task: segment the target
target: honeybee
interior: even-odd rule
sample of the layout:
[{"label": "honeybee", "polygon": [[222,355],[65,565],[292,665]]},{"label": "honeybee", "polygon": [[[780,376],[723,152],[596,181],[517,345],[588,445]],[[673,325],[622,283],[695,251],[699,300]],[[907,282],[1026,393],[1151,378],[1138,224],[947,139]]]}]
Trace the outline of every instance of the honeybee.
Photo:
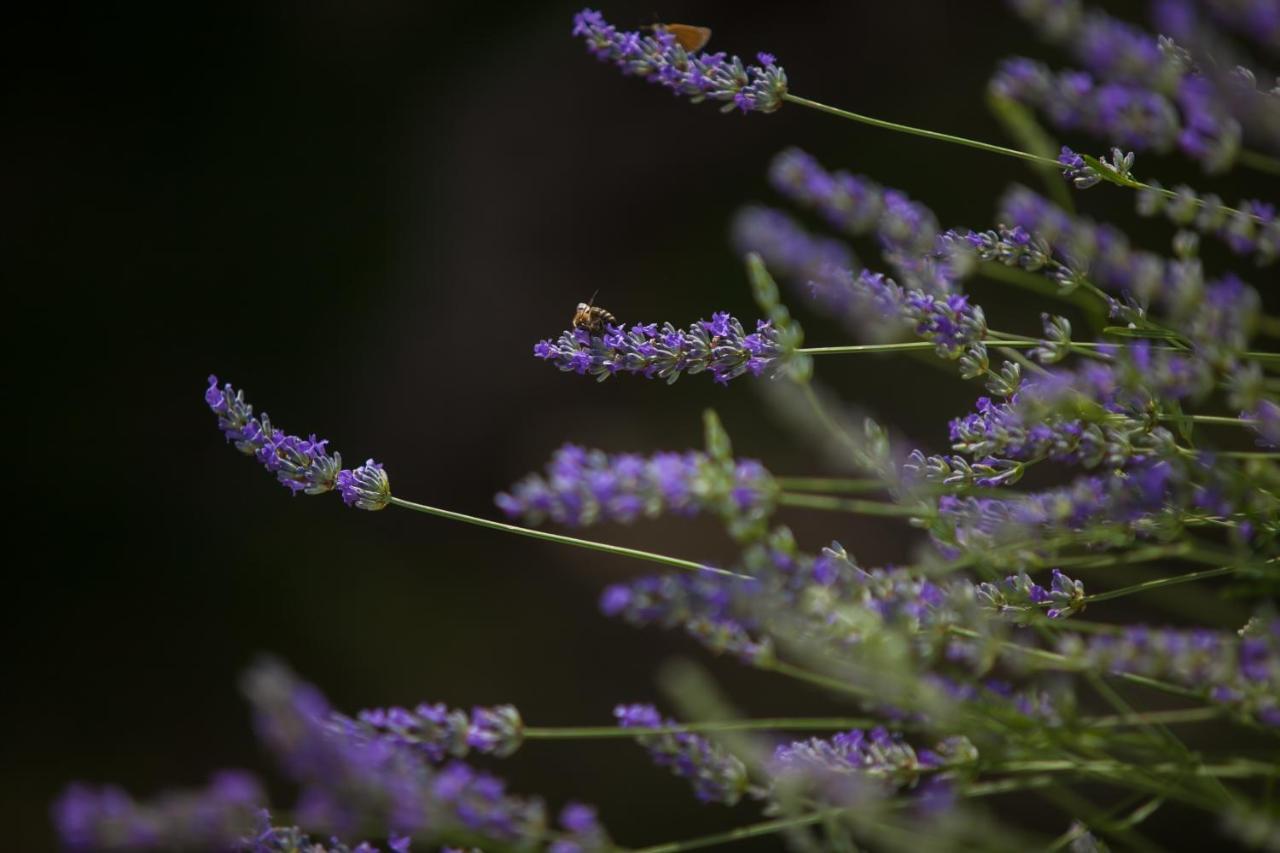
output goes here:
[{"label": "honeybee", "polygon": [[582,328],[591,333],[595,333],[601,331],[606,323],[617,324],[617,318],[607,310],[594,305],[595,293],[586,303],[580,302],[577,306],[572,319],[572,325],[574,329]]},{"label": "honeybee", "polygon": [[668,23],[670,24],[655,24],[654,28],[671,34],[686,52],[693,53],[703,48],[708,42],[712,34],[710,28],[692,25]]}]

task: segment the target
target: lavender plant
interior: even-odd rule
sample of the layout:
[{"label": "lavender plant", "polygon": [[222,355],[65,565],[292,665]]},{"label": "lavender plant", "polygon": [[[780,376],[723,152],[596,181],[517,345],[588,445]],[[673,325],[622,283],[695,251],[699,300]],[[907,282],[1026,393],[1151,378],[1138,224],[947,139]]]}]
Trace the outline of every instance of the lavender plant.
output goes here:
[{"label": "lavender plant", "polygon": [[[809,445],[819,429],[836,474],[786,476],[737,455],[717,415],[707,412],[704,449],[639,453],[566,447],[495,501],[515,525],[412,502],[393,493],[385,466],[371,459],[350,470],[324,440],[284,433],[232,386],[211,378],[205,399],[226,439],[296,495],[337,491],[348,506],[369,511],[393,507],[661,565],[664,572],[605,586],[599,610],[634,627],[677,631],[784,684],[806,684],[849,706],[849,716],[745,717],[673,690],[684,723],[645,704],[619,704],[596,725],[528,725],[513,705],[457,710],[429,702],[344,715],[278,663],[259,664],[244,679],[258,734],[300,793],[286,820],[275,819],[261,784],[239,770],[217,774],[208,787],[139,803],[117,788],[70,787],[53,808],[58,831],[68,849],[374,850],[362,837],[384,838],[396,853],[440,844],[565,853],[619,850],[591,807],[570,802],[553,824],[541,799],[508,795],[501,780],[462,761],[475,754],[504,759],[530,740],[633,739],[707,804],[755,803],[764,818],[723,832],[641,848],[669,853],[775,834],[795,849],[1105,849],[1105,843],[1152,850],[1144,831],[1172,810],[1194,810],[1234,844],[1279,850],[1280,618],[1280,355],[1257,341],[1280,331],[1253,286],[1198,257],[1196,235],[1180,231],[1172,258],[1139,247],[1120,228],[1088,220],[1021,186],[1004,193],[995,227],[944,227],[922,202],[788,148],[768,170],[774,188],[848,238],[872,237],[892,279],[836,239],[808,233],[784,212],[751,205],[735,220],[734,237],[763,318],[752,324],[721,312],[687,326],[607,323],[572,328],[534,345],[534,356],[599,381],[624,372],[673,382],[685,372],[762,383]],[[1012,0],[1014,10],[1088,69],[1055,73],[1031,59],[1009,60],[991,83],[1000,110],[1016,100],[1054,123],[1142,151],[1182,150],[1214,174],[1236,167],[1275,171],[1280,162],[1245,145],[1280,149],[1270,98],[1206,54],[1222,40],[1187,36],[1188,2],[1157,3],[1164,38],[1068,0]],[[696,101],[714,99],[733,111],[770,113],[787,104],[1025,161],[1080,190],[1106,183],[1135,194],[1141,209],[1225,242],[1238,256],[1269,263],[1280,245],[1272,203],[1252,200],[1228,209],[1215,196],[1138,180],[1132,152],[1097,158],[1052,146],[1025,114],[1019,126],[1040,154],[895,124],[797,97],[774,57],[760,53],[760,65],[686,48],[665,28],[627,33],[585,9],[572,26],[594,56]],[[946,454],[908,446],[874,421],[851,427],[812,368],[868,353],[913,353],[981,385],[971,411],[936,426]],[[701,512],[721,520],[738,554],[724,567],[542,530],[541,525],[651,524]],[[841,543],[802,543],[777,517],[783,510],[878,517],[922,531],[910,564],[863,567]],[[1033,334],[994,330],[965,283],[977,275],[1027,287],[1083,315],[1091,333],[1053,309],[1031,319]],[[873,341],[808,347],[769,270],[786,279],[808,308]],[[1273,43],[1280,20],[1262,3],[1208,2],[1205,17]],[[1063,813],[1049,832],[983,800],[1016,792],[1043,796]],[[1191,590],[1237,602],[1238,624],[1198,623]],[[1143,595],[1148,613],[1173,605],[1154,625],[1111,603]],[[1193,752],[1183,726],[1209,731]]]}]

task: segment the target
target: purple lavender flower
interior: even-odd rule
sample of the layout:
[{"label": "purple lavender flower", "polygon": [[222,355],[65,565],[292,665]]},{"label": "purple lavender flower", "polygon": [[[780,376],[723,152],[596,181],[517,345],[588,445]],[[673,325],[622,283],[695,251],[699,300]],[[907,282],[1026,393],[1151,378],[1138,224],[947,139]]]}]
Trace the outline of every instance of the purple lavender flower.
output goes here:
[{"label": "purple lavender flower", "polygon": [[[648,734],[637,737],[637,742],[648,750],[655,763],[668,768],[676,775],[690,779],[698,799],[706,803],[716,802],[731,806],[738,802],[747,787],[748,779],[746,769],[741,760],[699,735],[686,732],[660,734]],[[652,704],[617,705],[613,712],[622,728],[658,728],[678,725],[675,720],[662,718]]]},{"label": "purple lavender flower", "polygon": [[777,155],[770,167],[770,181],[774,188],[802,207],[816,211],[834,227],[853,236],[875,233],[895,271],[913,286],[939,293],[951,292],[957,272],[944,265],[922,264],[921,258],[933,252],[939,228],[936,216],[923,204],[911,200],[899,190],[884,188],[867,178],[843,171],[827,172],[815,158],[797,148],[790,148]]},{"label": "purple lavender flower", "polygon": [[1101,175],[1092,167],[1087,165],[1082,157],[1067,146],[1063,146],[1057,161],[1064,166],[1064,177],[1069,180],[1079,189],[1087,189],[1100,183],[1102,179]]},{"label": "purple lavender flower", "polygon": [[1252,411],[1243,412],[1241,417],[1252,422],[1250,426],[1258,435],[1257,443],[1262,447],[1280,448],[1280,404],[1273,400],[1264,399],[1260,401]]},{"label": "purple lavender flower", "polygon": [[994,558],[993,546],[1024,544],[1028,550],[1042,549],[1051,553],[1063,534],[1075,534],[1062,540],[1069,544],[1106,543],[1135,536],[1151,537],[1175,526],[1189,513],[1234,514],[1263,517],[1275,513],[1249,496],[1253,490],[1230,472],[1214,467],[1210,458],[1169,457],[1144,460],[1126,470],[1077,478],[1066,486],[1041,491],[1012,494],[1007,498],[944,496],[938,500],[938,514],[930,529],[936,541],[949,556],[965,552]]},{"label": "purple lavender flower", "polygon": [[109,850],[170,850],[183,848],[220,849],[237,848],[244,838],[253,835],[265,797],[262,785],[251,775],[242,771],[223,771],[214,775],[206,788],[199,791],[168,792],[148,803],[135,802],[123,789],[112,786],[96,789],[81,784],[71,785],[53,806],[53,816],[61,843],[68,850],[98,851]]},{"label": "purple lavender flower", "polygon": [[626,74],[644,77],[696,102],[708,99],[725,102],[722,111],[771,112],[779,108],[787,91],[787,76],[771,54],[759,53],[760,66],[747,66],[736,56],[729,58],[723,53],[708,54],[686,51],[673,34],[657,26],[651,34],[619,30],[605,21],[600,12],[585,9],[574,16],[573,35],[584,37],[590,52],[602,61],[612,62]]},{"label": "purple lavender flower", "polygon": [[754,522],[763,520],[772,513],[778,489],[770,473],[755,460],[719,460],[697,451],[658,453],[648,457],[631,454],[608,454],[567,444],[554,453],[544,475],[530,474],[508,492],[496,496],[497,505],[509,516],[536,525],[548,519],[560,524],[584,526],[603,521],[629,523],[641,517],[654,518],[666,512],[682,515],[711,511],[730,521],[741,518]]},{"label": "purple lavender flower", "polygon": [[342,470],[337,474],[336,485],[346,505],[372,511],[381,510],[389,504],[391,496],[388,478],[381,464],[369,459],[362,465],[353,470]]},{"label": "purple lavender flower", "polygon": [[917,751],[899,733],[877,728],[869,731],[856,729],[836,734],[830,738],[814,738],[778,746],[770,763],[773,775],[789,781],[801,776],[819,780],[819,789],[831,790],[830,776],[856,776],[878,781],[894,787],[914,786],[925,774],[976,761],[978,756],[976,748],[962,735],[938,743],[934,748]]},{"label": "purple lavender flower", "polygon": [[609,838],[599,821],[594,807],[580,803],[569,802],[560,813],[559,822],[566,834],[554,842],[548,849],[550,853],[601,853],[612,848]]},{"label": "purple lavender flower", "polygon": [[1142,151],[1164,152],[1172,148],[1179,138],[1180,124],[1177,110],[1167,97],[1142,87],[1123,83],[1097,83],[1091,75],[1078,71],[1054,73],[1040,63],[1024,58],[1014,58],[1004,62],[991,83],[992,92],[1043,112],[1054,125],[1064,130],[1083,130],[1106,139],[1113,144]]},{"label": "purple lavender flower", "polygon": [[470,726],[467,736],[467,744],[478,752],[503,757],[509,756],[517,750],[523,741],[523,723],[519,712],[512,704],[490,707],[473,707]]},{"label": "purple lavender flower", "polygon": [[1118,634],[1104,634],[1085,637],[1064,633],[1059,642],[1058,651],[1077,666],[1105,671],[1131,673],[1167,680],[1198,690],[1206,690],[1210,700],[1232,706],[1268,725],[1280,727],[1280,619],[1255,618],[1237,635],[1204,629],[1189,630],[1153,629],[1143,626],[1130,627]]},{"label": "purple lavender flower", "polygon": [[448,708],[444,705],[423,703],[411,710],[399,707],[363,710],[353,719],[334,714],[334,724],[350,737],[376,738],[411,747],[420,752],[429,760],[437,763],[449,757],[462,758],[471,751],[505,757],[518,749],[522,741],[523,726],[517,709],[510,705],[474,708],[469,718],[466,711]]},{"label": "purple lavender flower", "polygon": [[859,265],[856,257],[848,245],[838,240],[812,235],[782,211],[753,204],[738,211],[731,226],[732,242],[740,254],[757,252],[773,274],[803,285],[810,280],[823,278],[830,269],[855,269]]},{"label": "purple lavender flower", "polygon": [[229,383],[219,389],[216,376],[209,376],[210,384],[205,394],[205,401],[218,417],[219,429],[243,453],[254,456],[286,486],[295,493],[320,494],[337,488],[346,504],[367,510],[380,510],[389,504],[391,495],[388,478],[381,464],[371,459],[354,470],[342,469],[340,453],[326,453],[327,440],[317,440],[314,434],[305,439],[274,429],[265,414],[261,418],[253,417],[253,407],[245,402],[243,391],[237,391]]},{"label": "purple lavender flower", "polygon": [[[240,853],[315,853],[379,853],[379,848],[367,842],[361,842],[353,847],[335,838],[323,843],[314,840],[298,826],[276,826],[272,824],[269,812],[263,810],[260,815],[259,829],[256,835],[244,841],[233,849]],[[394,853],[410,853],[411,841],[408,836],[388,838],[388,849]]]},{"label": "purple lavender flower", "polygon": [[1147,216],[1164,215],[1177,225],[1192,227],[1198,232],[1216,237],[1238,255],[1253,256],[1259,266],[1273,263],[1280,254],[1280,220],[1276,216],[1276,206],[1254,199],[1246,200],[1237,204],[1235,213],[1228,213],[1220,197],[1210,193],[1202,197],[1189,186],[1183,185],[1174,188],[1176,198],[1170,199],[1161,192],[1162,187],[1158,181],[1148,181],[1148,188],[1138,192],[1136,208],[1140,215]]},{"label": "purple lavender flower", "polygon": [[1206,5],[1211,15],[1220,22],[1253,39],[1276,54],[1280,54],[1280,6],[1270,0],[1207,0]]},{"label": "purple lavender flower", "polygon": [[938,357],[954,360],[976,347],[981,347],[987,330],[984,315],[980,307],[969,304],[968,298],[961,294],[953,294],[943,297],[934,296],[919,290],[906,290],[882,274],[864,270],[855,279],[849,278],[847,285],[874,306],[882,317],[898,319],[910,325],[917,336],[934,343]]},{"label": "purple lavender flower", "polygon": [[[1243,349],[1258,301],[1257,291],[1233,277],[1221,280],[1228,285],[1206,303],[1204,273],[1197,263],[1173,261],[1131,247],[1128,237],[1116,228],[1066,213],[1047,199],[1024,187],[1013,187],[1000,201],[999,219],[1044,239],[1072,270],[1087,270],[1089,280],[1102,288],[1136,300],[1141,305],[1155,304],[1164,310],[1167,326],[1183,332],[1209,350]],[[1216,316],[1211,326],[1213,330],[1207,337],[1200,337],[1206,304]]]},{"label": "purple lavender flower", "polygon": [[1034,582],[1025,571],[1007,577],[999,584],[986,582],[977,585],[977,596],[983,604],[1001,613],[1020,613],[1047,605],[1046,616],[1051,619],[1063,618],[1079,612],[1084,609],[1085,592],[1082,582],[1072,579],[1057,569],[1052,569],[1051,584],[1048,589]]},{"label": "purple lavender flower", "polygon": [[785,361],[786,352],[772,323],[758,320],[755,332],[747,334],[739,321],[725,312],[717,312],[710,321],[695,322],[686,330],[678,330],[668,322],[660,328],[655,324],[635,324],[629,328],[607,324],[603,335],[592,335],[584,328],[566,330],[556,341],[544,340],[534,346],[535,357],[554,362],[562,371],[594,375],[599,382],[621,372],[665,379],[670,385],[683,373],[710,371],[715,381],[723,385],[743,374],[774,376]]},{"label": "purple lavender flower", "polygon": [[284,485],[295,493],[320,494],[334,489],[341,467],[340,454],[329,455],[326,451],[327,441],[289,435],[273,428],[265,415],[260,419],[253,416],[253,407],[245,402],[243,392],[235,390],[229,383],[219,389],[217,377],[210,375],[205,401],[218,417],[219,427],[227,438],[242,452],[254,456]]},{"label": "purple lavender flower", "polygon": [[718,577],[689,574],[665,574],[641,578],[624,584],[610,585],[601,595],[600,608],[604,615],[619,618],[636,628],[654,624],[664,628],[680,627],[715,653],[730,653],[751,665],[772,658],[772,646],[761,634],[761,625],[749,615],[750,608],[742,601],[755,593],[754,584],[734,579],[734,583],[726,584]]},{"label": "purple lavender flower", "polygon": [[285,770],[303,786],[296,813],[300,823],[345,832],[370,822],[389,827],[393,834],[444,835],[453,830],[464,830],[498,842],[531,843],[546,836],[542,802],[507,796],[502,781],[455,762],[438,771],[426,763],[415,744],[405,744],[402,736],[386,737],[337,720],[320,691],[299,681],[277,664],[262,664],[250,672],[244,685],[255,711],[255,725],[262,740],[275,753]]},{"label": "purple lavender flower", "polygon": [[1063,3],[1058,0],[1010,0],[1011,7],[1048,41],[1066,45],[1089,70],[1105,79],[1122,81],[1162,90],[1168,89],[1184,70],[1177,58],[1161,50],[1155,35],[1138,27],[1096,10],[1083,13],[1079,2]]}]

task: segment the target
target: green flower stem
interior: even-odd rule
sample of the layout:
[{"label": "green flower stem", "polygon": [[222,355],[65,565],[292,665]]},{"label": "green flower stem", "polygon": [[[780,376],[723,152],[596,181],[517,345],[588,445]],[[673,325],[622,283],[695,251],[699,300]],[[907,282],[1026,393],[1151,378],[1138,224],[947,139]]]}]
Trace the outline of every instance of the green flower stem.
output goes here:
[{"label": "green flower stem", "polygon": [[1111,554],[1097,555],[1081,555],[1061,557],[1052,561],[1056,567],[1091,568],[1105,567],[1155,561],[1175,557],[1185,556],[1193,549],[1193,545],[1187,541],[1170,545],[1152,545]]},{"label": "green flower stem", "polygon": [[1094,603],[1169,586],[1233,573],[1239,571],[1241,567],[1237,566],[1222,567],[1152,580],[1118,589],[1086,596],[1083,600],[1087,603]]},{"label": "green flower stem", "polygon": [[974,148],[988,152],[1044,165],[1049,165],[1060,170],[1064,167],[1054,159],[980,141],[896,123],[854,113],[787,93],[782,96],[782,100],[832,115],[881,128]]},{"label": "green flower stem", "polygon": [[565,544],[622,556],[635,558],[692,571],[703,571],[743,579],[751,579],[747,576],[720,568],[646,551],[556,534],[491,520],[408,501],[392,496],[387,502],[399,507],[495,530],[561,544]]},{"label": "green flower stem", "polygon": [[881,491],[885,490],[885,485],[882,481],[875,479],[836,478],[814,477],[774,477],[775,481],[782,490],[791,492],[802,491],[846,493],[860,493]]},{"label": "green flower stem", "polygon": [[1159,420],[1167,422],[1175,422],[1181,420],[1188,420],[1194,423],[1239,426],[1251,426],[1256,424],[1257,420],[1226,416],[1198,415],[1160,415]]},{"label": "green flower stem", "polygon": [[779,505],[846,512],[863,515],[909,517],[920,517],[931,515],[931,511],[884,502],[844,498],[825,495],[781,492],[778,496]]},{"label": "green flower stem", "polygon": [[1241,150],[1237,152],[1236,159],[1239,164],[1255,170],[1275,175],[1280,175],[1280,159],[1249,150]]},{"label": "green flower stem", "polygon": [[583,727],[527,727],[523,729],[523,737],[527,740],[537,739],[554,740],[615,738],[631,738],[650,735],[685,733],[706,733],[748,731],[834,731],[872,727],[881,723],[869,718],[838,717],[834,718],[772,718],[713,721],[648,728],[611,726]]},{"label": "green flower stem", "polygon": [[1195,708],[1089,717],[1080,720],[1081,726],[1086,729],[1101,728],[1109,728],[1158,724],[1164,725],[1203,722],[1217,720],[1223,716],[1224,709],[1220,707]]},{"label": "green flower stem", "polygon": [[1248,451],[1215,451],[1214,454],[1217,458],[1251,460],[1275,460],[1280,459],[1280,452]]},{"label": "green flower stem", "polygon": [[1187,774],[1198,776],[1220,778],[1242,778],[1280,776],[1280,764],[1244,759],[1238,759],[1232,762],[1218,765],[1171,763],[1147,764],[1140,767],[1117,761],[1030,760],[993,765],[984,769],[990,772],[1009,773],[1033,773],[1076,772],[1098,774],[1110,774],[1131,770],[1170,774]]},{"label": "green flower stem", "polygon": [[[895,343],[824,347],[799,348],[794,352],[812,355],[843,354],[851,354],[891,352],[928,349],[932,350],[937,347],[934,343],[926,341],[911,341]],[[1040,346],[1040,342],[1022,341],[986,341],[990,343],[1015,348],[1029,348]]]},{"label": "green flower stem", "polygon": [[834,692],[847,694],[861,698],[867,698],[872,694],[868,690],[832,677],[810,671],[779,660],[774,659],[761,661],[755,664],[757,668],[786,676]]},{"label": "green flower stem", "polygon": [[[989,143],[879,119],[851,112],[787,93],[782,96],[782,100],[832,115],[880,128],[973,148],[1042,165],[1048,165],[1060,170],[1066,167],[1055,159]],[[1128,176],[1122,176],[1102,167],[1097,169],[1102,178],[1108,182],[1133,189],[1154,192],[1172,199],[1178,199],[1178,193],[1163,187],[1154,187]],[[1263,222],[1262,217],[1223,206],[1219,209],[1231,215],[1247,215],[1256,222]],[[1206,203],[1197,197],[1196,206],[1203,207]]]}]

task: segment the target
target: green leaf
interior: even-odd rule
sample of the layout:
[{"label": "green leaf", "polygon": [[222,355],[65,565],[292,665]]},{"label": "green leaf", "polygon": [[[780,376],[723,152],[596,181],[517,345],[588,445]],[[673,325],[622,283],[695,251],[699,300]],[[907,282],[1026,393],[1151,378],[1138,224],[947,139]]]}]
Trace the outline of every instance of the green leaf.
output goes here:
[{"label": "green leaf", "polygon": [[730,439],[714,409],[708,409],[703,412],[704,434],[704,441],[707,454],[713,459],[721,461],[727,461],[732,459],[732,447]]}]

